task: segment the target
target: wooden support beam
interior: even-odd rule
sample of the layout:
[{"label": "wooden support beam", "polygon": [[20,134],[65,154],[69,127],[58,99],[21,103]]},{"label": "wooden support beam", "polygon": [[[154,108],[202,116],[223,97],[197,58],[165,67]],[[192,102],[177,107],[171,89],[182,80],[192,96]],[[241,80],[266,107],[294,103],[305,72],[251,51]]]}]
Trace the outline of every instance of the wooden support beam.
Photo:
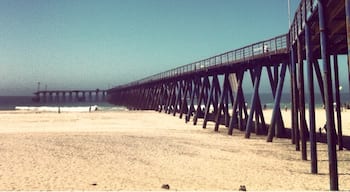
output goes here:
[{"label": "wooden support beam", "polygon": [[338,148],[339,150],[343,150],[343,140],[342,127],[341,108],[340,94],[339,75],[338,59],[337,55],[335,55],[333,56],[334,66],[334,82],[335,86],[336,110],[337,123],[338,137],[337,142],[338,140]]},{"label": "wooden support beam", "polygon": [[[239,92],[240,96],[239,95],[240,103],[239,101],[240,105],[240,109],[239,114],[240,112],[240,119],[239,117],[240,123],[240,130],[243,131],[245,130],[246,125],[248,117],[247,107],[245,98],[242,87],[241,86],[241,91]],[[243,117],[244,115],[244,119]]]},{"label": "wooden support beam", "polygon": [[172,85],[170,97],[169,96],[168,103],[166,113],[169,114],[170,114],[173,107],[174,107],[174,103],[176,96],[177,82],[173,82]]},{"label": "wooden support beam", "polygon": [[237,107],[240,101],[241,101],[240,97],[242,92],[242,84],[244,76],[244,70],[243,70],[236,72],[237,82],[237,93],[235,95],[234,102],[232,108],[232,114],[230,119],[229,128],[228,134],[230,135],[234,134],[233,133],[234,124],[237,123]]},{"label": "wooden support beam", "polygon": [[196,125],[199,117],[203,112],[201,108],[201,105],[203,100],[205,101],[204,99],[206,90],[209,86],[209,80],[208,76],[204,76],[203,79],[200,91],[200,94],[198,99],[197,108],[196,112],[193,119],[193,124]]},{"label": "wooden support beam", "polygon": [[320,69],[318,60],[314,60],[313,65],[317,79],[317,80],[319,87],[319,88],[321,95],[323,103],[324,104],[325,104],[324,89],[323,81],[321,71]]},{"label": "wooden support beam", "polygon": [[267,141],[270,142],[272,142],[275,125],[278,119],[279,115],[281,115],[280,108],[280,102],[283,89],[284,80],[287,67],[287,64],[283,63],[280,75],[281,75],[279,79],[280,79],[278,83],[276,93],[274,99],[274,104],[272,116],[268,133]]},{"label": "wooden support beam", "polygon": [[180,107],[181,107],[180,109],[180,113],[179,117],[181,120],[183,113],[187,113],[188,109],[188,107],[187,96],[190,91],[192,88],[192,80],[184,80],[185,85],[183,97],[181,100],[182,100]]},{"label": "wooden support beam", "polygon": [[313,57],[311,37],[311,31],[308,23],[305,23],[305,45],[306,55],[308,84],[309,90],[308,99],[309,97],[309,128],[310,132],[309,137],[310,143],[310,147],[311,169],[311,173],[316,174],[318,173],[317,158],[317,145],[316,136],[315,115],[315,104],[314,87],[313,66]]},{"label": "wooden support beam", "polygon": [[[280,107],[279,107],[275,110],[277,110],[276,117],[276,123],[274,123],[274,127],[272,127],[271,132],[272,136],[271,134],[270,137],[274,137],[276,135],[277,137],[281,137],[284,135],[285,129],[281,112]],[[273,97],[274,100],[276,98],[276,94],[278,85],[278,73],[275,72],[275,79],[272,75],[271,68],[269,67],[265,68],[267,69],[269,79]],[[270,123],[269,131],[272,125]],[[276,69],[276,66],[275,67]]]},{"label": "wooden support beam", "polygon": [[348,48],[347,57],[348,71],[348,75],[349,91],[350,89],[350,0],[345,0],[345,4],[346,20],[346,25],[347,41],[347,50]]},{"label": "wooden support beam", "polygon": [[[228,98],[229,83],[229,79],[228,78],[229,74],[227,73],[224,74],[224,79],[223,86],[219,101],[218,105],[218,109],[216,113],[215,120],[215,126],[214,130],[217,132],[219,129],[220,122],[221,116],[221,112],[222,112],[224,107],[224,103],[226,99],[227,98]],[[225,113],[224,111],[224,115],[226,115]]]},{"label": "wooden support beam", "polygon": [[[230,74],[229,77],[229,85],[228,96],[226,98],[227,101],[226,102],[227,106],[225,110],[226,115],[225,118],[226,118],[225,122],[225,126],[228,128],[229,128],[230,120],[231,117],[229,111],[229,104],[228,100],[232,101],[231,102],[231,107],[233,107],[234,101],[234,97],[233,93],[234,93],[234,89],[232,85],[231,87],[231,79],[230,81],[231,76],[237,77],[235,76],[237,75]],[[236,93],[238,91],[236,90],[235,90]]]},{"label": "wooden support beam", "polygon": [[299,126],[298,107],[298,97],[297,78],[295,58],[295,50],[292,46],[291,51],[291,58],[292,78],[291,80],[293,89],[292,98],[292,126],[294,130],[294,141],[296,149],[298,152],[300,149],[300,143]]},{"label": "wooden support beam", "polygon": [[196,94],[197,96],[197,101],[199,96],[199,91],[201,83],[201,79],[198,77],[196,75],[193,81],[194,85],[193,89],[191,93],[190,100],[190,104],[189,109],[186,116],[185,120],[186,124],[189,120],[190,122],[190,118],[192,114],[195,110],[194,105],[194,101]]},{"label": "wooden support beam", "polygon": [[226,97],[225,96],[224,107],[223,111],[224,113],[224,119],[225,127],[228,127],[229,125],[230,114],[229,113],[229,100],[231,100],[231,104],[233,104],[233,100],[229,98],[233,98],[229,95],[231,94],[232,96],[232,91],[228,82],[228,89]]},{"label": "wooden support beam", "polygon": [[166,110],[165,108],[167,99],[169,96],[169,83],[165,83],[167,84],[162,85],[163,93],[161,100],[161,104],[159,110],[159,112],[162,112],[163,109]]},{"label": "wooden support beam", "polygon": [[165,102],[164,107],[164,112],[167,113],[168,111],[170,101],[171,95],[172,97],[173,84],[170,82],[168,82],[166,86],[166,95],[165,99],[167,99],[163,102]]},{"label": "wooden support beam", "polygon": [[325,0],[318,0],[318,7],[319,25],[320,35],[321,53],[323,68],[323,76],[325,100],[325,105],[327,124],[326,122],[327,128],[327,132],[328,154],[329,163],[330,181],[330,190],[339,190],[338,179],[337,154],[336,153],[336,138],[334,122],[333,100],[332,89],[332,83],[330,62],[327,38],[328,38],[327,33],[326,19],[327,20],[325,13],[326,13],[324,6]]},{"label": "wooden support beam", "polygon": [[163,109],[165,104],[166,98],[166,84],[160,84],[159,87],[160,92],[158,100],[158,110],[156,111],[161,112]]},{"label": "wooden support beam", "polygon": [[298,83],[299,91],[298,89],[299,97],[299,106],[300,114],[299,112],[300,118],[299,124],[300,130],[301,144],[301,148],[302,160],[307,160],[307,154],[306,133],[305,121],[306,123],[305,112],[305,94],[304,83],[305,85],[304,78],[304,66],[302,56],[302,45],[300,40],[298,37],[297,41],[297,45],[298,65]]},{"label": "wooden support beam", "polygon": [[177,85],[178,90],[177,88],[176,99],[174,105],[173,111],[173,115],[174,117],[179,109],[180,104],[181,106],[181,102],[183,87],[183,82],[180,80],[181,81],[177,81],[177,83],[178,87]]},{"label": "wooden support beam", "polygon": [[[259,121],[259,117],[261,121],[261,128],[265,129],[262,131],[266,131],[266,126],[264,116],[262,110],[262,106],[261,102],[260,97],[261,96],[257,95],[256,108],[254,112],[255,113],[256,121]],[[255,132],[258,136],[259,132],[263,132],[257,129],[260,127],[258,122],[255,122]],[[255,75],[251,69],[250,72],[250,73],[252,84],[254,84]],[[244,106],[245,108],[245,102],[243,102]]]},{"label": "wooden support beam", "polygon": [[253,93],[251,100],[251,108],[249,114],[247,123],[246,127],[245,138],[250,138],[251,129],[252,125],[253,116],[255,111],[256,111],[258,98],[259,96],[258,92],[259,88],[261,75],[262,68],[263,67],[259,66],[257,67],[256,67],[254,72],[255,74],[254,86]]},{"label": "wooden support beam", "polygon": [[211,105],[213,105],[214,111],[216,111],[217,105],[216,98],[214,97],[217,97],[216,92],[217,94],[217,89],[220,89],[219,84],[218,77],[217,75],[213,75],[212,81],[209,93],[208,98],[205,109],[204,115],[203,124],[202,128],[206,128],[207,123],[209,119],[209,114]]},{"label": "wooden support beam", "polygon": [[[292,69],[292,60],[294,61],[294,59],[292,59],[292,55],[293,56],[291,52],[290,54],[290,58],[288,66],[288,68],[290,76],[290,81],[291,87],[290,85],[291,90],[290,88],[291,102],[291,115],[295,114],[294,113],[293,103],[293,99],[294,87],[292,81],[293,78],[291,77],[293,76]],[[294,116],[291,116],[291,143],[294,144],[295,144],[295,133],[294,135],[295,131],[293,125],[293,119],[292,117]],[[291,50],[293,49],[292,47]]]}]

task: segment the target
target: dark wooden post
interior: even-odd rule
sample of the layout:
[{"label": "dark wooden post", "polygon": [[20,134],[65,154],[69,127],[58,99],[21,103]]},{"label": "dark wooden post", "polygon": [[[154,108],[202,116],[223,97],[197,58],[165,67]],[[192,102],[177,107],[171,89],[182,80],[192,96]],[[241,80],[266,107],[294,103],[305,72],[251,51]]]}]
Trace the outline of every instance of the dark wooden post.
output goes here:
[{"label": "dark wooden post", "polygon": [[168,84],[166,81],[165,83],[161,85],[162,92],[161,95],[159,102],[160,104],[158,110],[158,112],[162,112],[163,108],[164,110],[166,100],[167,98],[167,88]]},{"label": "dark wooden post", "polygon": [[232,108],[232,115],[230,119],[229,128],[228,134],[231,135],[233,134],[233,129],[236,122],[237,124],[237,107],[239,103],[240,101],[241,103],[240,95],[241,97],[242,87],[242,83],[244,75],[244,70],[243,70],[236,72],[237,80],[237,93],[235,95],[234,102]]},{"label": "dark wooden post", "polygon": [[[264,132],[266,128],[265,128],[266,126],[262,110],[262,107],[259,94],[257,96],[256,107],[254,112],[256,120],[255,123],[256,134],[259,134],[259,132],[258,128],[260,127],[259,124],[259,118],[261,121],[261,128],[264,128]],[[252,84],[254,84],[255,76],[252,70],[250,70],[250,73]],[[245,102],[241,102],[241,106],[244,106],[245,108]],[[241,128],[243,127],[241,126],[240,126]],[[243,130],[242,128],[241,130]]]},{"label": "dark wooden post", "polygon": [[297,77],[296,69],[295,56],[295,51],[293,47],[291,49],[291,55],[292,81],[291,79],[293,89],[292,98],[292,126],[294,130],[294,141],[296,148],[297,151],[301,150],[300,149],[300,140],[299,129],[298,106],[298,100]]},{"label": "dark wooden post", "polygon": [[216,98],[216,94],[215,93],[217,89],[221,89],[217,86],[219,85],[218,80],[218,79],[217,75],[213,75],[212,82],[209,93],[208,98],[205,109],[203,124],[202,128],[206,128],[207,122],[209,119],[210,106],[213,104],[214,108],[215,111],[217,106],[217,103],[215,102]]},{"label": "dark wooden post", "polygon": [[201,106],[202,102],[204,99],[205,92],[207,88],[209,85],[209,81],[208,76],[204,76],[203,79],[200,91],[200,94],[198,100],[196,112],[193,118],[193,125],[196,125],[199,117],[201,115],[202,111]]},{"label": "dark wooden post", "polygon": [[[224,107],[224,103],[226,99],[229,96],[227,95],[228,89],[228,75],[230,74],[226,73],[224,75],[224,79],[223,86],[219,101],[218,105],[218,109],[216,113],[215,120],[215,126],[214,130],[217,132],[219,129],[220,122],[221,118],[221,113]],[[224,115],[226,115],[225,112]]]},{"label": "dark wooden post", "polygon": [[316,58],[313,62],[313,66],[315,71],[316,76],[319,87],[319,89],[320,91],[323,104],[325,104],[324,89],[323,81],[321,72],[319,64],[317,59]]},{"label": "dark wooden post", "polygon": [[179,118],[181,119],[184,112],[186,113],[188,109],[187,97],[188,93],[192,88],[192,84],[191,80],[184,80],[185,86],[185,88],[183,96],[182,102],[180,106],[181,107],[180,109],[180,113]]},{"label": "dark wooden post", "polygon": [[[292,53],[290,53],[290,57],[288,66],[290,77],[290,86],[291,84],[290,88],[291,102],[290,101],[291,107],[291,115],[295,114],[294,113],[294,110],[293,105],[294,107],[293,99],[294,87],[292,81],[293,80],[292,75],[293,74],[292,71],[292,63],[291,65],[293,59],[292,58]],[[294,132],[295,133],[293,125],[293,116],[291,116],[291,143],[294,144],[295,144],[295,136]],[[289,50],[292,51],[292,48]]]},{"label": "dark wooden post", "polygon": [[180,105],[182,96],[183,84],[181,80],[177,81],[178,86],[178,90],[176,94],[176,98],[174,106],[173,115],[174,116],[175,116],[180,107],[179,107]]},{"label": "dark wooden post", "polygon": [[345,0],[345,5],[346,17],[347,39],[347,45],[348,51],[347,55],[348,71],[348,75],[349,91],[350,89],[350,0]]},{"label": "dark wooden post", "polygon": [[175,105],[174,107],[177,96],[178,82],[174,80],[172,83],[173,85],[170,98],[169,100],[168,109],[167,113],[170,114],[172,113],[175,107]]},{"label": "dark wooden post", "polygon": [[302,47],[301,42],[298,37],[297,42],[298,65],[299,64],[298,70],[299,92],[298,90],[299,96],[299,106],[300,114],[299,112],[300,118],[299,124],[300,130],[301,142],[301,146],[302,160],[307,160],[307,151],[306,136],[305,117],[305,104],[304,81],[304,68],[302,56]]},{"label": "dark wooden post", "polygon": [[254,84],[254,88],[252,97],[251,102],[251,108],[249,114],[247,123],[246,127],[245,138],[249,138],[250,136],[251,129],[252,125],[253,116],[255,111],[257,107],[257,103],[259,95],[258,96],[261,74],[262,68],[263,67],[259,66],[254,70],[255,77]]},{"label": "dark wooden post", "polygon": [[73,100],[73,95],[72,97],[73,93],[71,90],[69,93],[69,101],[72,102]]},{"label": "dark wooden post", "polygon": [[330,190],[339,190],[338,181],[337,159],[336,148],[336,137],[334,123],[333,99],[332,90],[332,83],[330,62],[328,46],[327,41],[328,38],[327,33],[326,18],[324,4],[325,0],[318,0],[318,6],[319,26],[320,34],[321,54],[323,66],[323,76],[325,100],[326,117],[327,121],[326,126],[327,124],[327,132],[328,154],[329,163],[330,181]]},{"label": "dark wooden post", "polygon": [[196,94],[197,96],[197,100],[198,98],[200,82],[199,83],[200,79],[200,77],[199,79],[196,75],[193,81],[194,85],[193,84],[193,89],[190,95],[190,100],[189,111],[188,109],[185,119],[186,124],[189,120],[190,120],[191,116],[194,111],[194,101]]},{"label": "dark wooden post", "polygon": [[280,111],[280,102],[283,89],[284,80],[287,67],[287,64],[283,63],[282,66],[280,77],[277,87],[276,93],[274,99],[274,104],[273,111],[271,119],[270,127],[269,128],[267,140],[268,142],[272,142],[275,125],[279,117]]},{"label": "dark wooden post", "polygon": [[230,117],[229,110],[229,100],[231,100],[231,107],[233,104],[233,96],[231,87],[228,81],[228,91],[227,95],[225,99],[225,103],[226,107],[224,108],[225,120],[225,126],[228,127],[229,127],[229,121]]},{"label": "dark wooden post", "polygon": [[313,62],[313,57],[311,39],[311,32],[309,26],[309,25],[306,21],[305,26],[305,43],[306,55],[308,84],[309,90],[309,121],[309,127],[310,133],[309,135],[310,143],[311,173],[315,174],[318,173],[317,160],[317,148],[316,141],[315,112],[315,108],[314,87],[313,66],[312,60]]},{"label": "dark wooden post", "polygon": [[337,124],[338,136],[338,144],[339,150],[343,150],[343,143],[342,126],[341,109],[340,92],[339,77],[339,73],[338,60],[337,55],[335,55],[333,56],[334,62],[334,77],[335,89],[336,107]]},{"label": "dark wooden post", "polygon": [[[282,137],[285,132],[284,131],[285,128],[284,125],[280,108],[280,105],[279,107],[275,109],[277,110],[274,118],[277,118],[273,124],[274,126],[272,127],[270,123],[270,127],[269,131],[271,131],[270,135],[268,135],[269,140],[273,137],[276,132],[276,134],[277,137]],[[275,69],[275,76],[277,76],[277,77],[273,78],[272,72],[270,67],[265,68],[267,69],[269,79],[273,97],[274,101],[276,98],[276,97],[278,86],[279,81],[278,80],[278,72],[277,74]],[[281,72],[282,74],[282,69]],[[275,67],[276,69],[276,66]]]}]

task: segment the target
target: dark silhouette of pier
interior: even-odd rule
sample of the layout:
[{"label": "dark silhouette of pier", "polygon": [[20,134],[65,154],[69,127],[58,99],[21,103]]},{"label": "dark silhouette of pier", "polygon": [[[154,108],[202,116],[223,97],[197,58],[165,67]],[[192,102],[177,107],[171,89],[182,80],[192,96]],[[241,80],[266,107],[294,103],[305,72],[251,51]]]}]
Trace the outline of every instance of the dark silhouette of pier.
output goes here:
[{"label": "dark silhouette of pier", "polygon": [[[123,85],[117,86],[108,90],[108,101],[114,104],[126,106],[131,109],[140,110],[154,110],[174,115],[178,114],[180,118],[184,117],[187,123],[192,119],[194,125],[198,123],[198,117],[203,119],[203,128],[207,128],[207,121],[215,122],[214,130],[218,132],[221,125],[228,128],[228,134],[233,135],[235,128],[245,132],[245,137],[249,138],[251,134],[266,135],[267,142],[272,142],[274,137],[289,137],[296,150],[301,152],[301,160],[307,160],[307,142],[310,142],[311,173],[317,174],[317,142],[315,122],[315,89],[319,89],[322,95],[327,119],[325,123],[327,131],[325,136],[328,146],[330,190],[338,190],[337,145],[339,150],[344,149],[341,123],[338,64],[338,55],[347,55],[349,67],[350,65],[350,0],[301,0],[288,33],[241,48],[198,61]],[[267,83],[260,81],[263,72],[266,72],[269,79],[270,91],[274,101],[273,114],[271,119],[265,119],[259,94],[260,83]],[[292,125],[285,125],[281,113],[280,104],[281,96],[285,81],[287,69],[289,74],[291,102]],[[248,78],[253,86],[253,93],[251,98],[246,98],[242,86],[243,78]],[[305,103],[306,95],[308,99],[309,121],[306,121],[306,107]],[[337,107],[332,107],[335,101]],[[306,72],[303,71],[306,64]],[[307,89],[308,95],[304,94]],[[315,79],[317,84],[313,85]]]},{"label": "dark silhouette of pier", "polygon": [[50,90],[38,91],[34,93],[36,95],[35,96],[32,101],[45,103],[48,102],[80,102],[91,101],[89,102],[96,101],[103,101],[106,99],[107,91],[105,90],[95,89],[97,90]]}]

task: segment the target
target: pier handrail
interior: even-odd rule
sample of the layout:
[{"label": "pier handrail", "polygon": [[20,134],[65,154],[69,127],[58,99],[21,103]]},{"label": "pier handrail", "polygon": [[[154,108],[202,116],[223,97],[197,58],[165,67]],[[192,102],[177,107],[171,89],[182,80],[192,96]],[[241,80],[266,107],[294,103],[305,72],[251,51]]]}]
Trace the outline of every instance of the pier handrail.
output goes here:
[{"label": "pier handrail", "polygon": [[127,84],[121,85],[111,89],[121,89],[127,87],[139,85],[155,81],[167,79],[195,72],[205,71],[210,68],[238,63],[252,60],[257,58],[269,56],[277,54],[284,53],[288,52],[288,34],[284,34],[279,36],[263,41],[258,42],[235,50],[233,50],[220,54],[198,61],[185,65],[156,74]]},{"label": "pier handrail", "polygon": [[317,9],[317,0],[301,0],[301,2],[295,12],[295,14],[289,30],[289,34],[290,36],[289,38],[290,42],[288,43],[292,44],[295,42],[300,34],[304,30],[305,22],[314,14],[316,9]]}]

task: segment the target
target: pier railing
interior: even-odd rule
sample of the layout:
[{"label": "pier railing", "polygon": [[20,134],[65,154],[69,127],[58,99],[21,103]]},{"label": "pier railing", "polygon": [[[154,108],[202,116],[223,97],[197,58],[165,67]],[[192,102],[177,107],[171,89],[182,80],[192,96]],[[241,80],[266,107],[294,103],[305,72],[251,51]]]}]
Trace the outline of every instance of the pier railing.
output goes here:
[{"label": "pier railing", "polygon": [[305,25],[305,22],[314,14],[316,9],[317,9],[317,0],[301,0],[301,2],[298,7],[295,13],[295,15],[290,27],[290,44],[292,44],[298,37],[303,30]]},{"label": "pier railing", "polygon": [[245,47],[230,51],[205,59],[198,61],[185,65],[163,72],[147,77],[143,79],[119,86],[118,86],[113,89],[121,89],[127,87],[134,86],[151,82],[161,80],[168,79],[188,74],[207,70],[213,68],[221,67],[225,65],[230,65],[268,56],[288,52],[288,35],[284,34],[273,38],[246,46]]}]

